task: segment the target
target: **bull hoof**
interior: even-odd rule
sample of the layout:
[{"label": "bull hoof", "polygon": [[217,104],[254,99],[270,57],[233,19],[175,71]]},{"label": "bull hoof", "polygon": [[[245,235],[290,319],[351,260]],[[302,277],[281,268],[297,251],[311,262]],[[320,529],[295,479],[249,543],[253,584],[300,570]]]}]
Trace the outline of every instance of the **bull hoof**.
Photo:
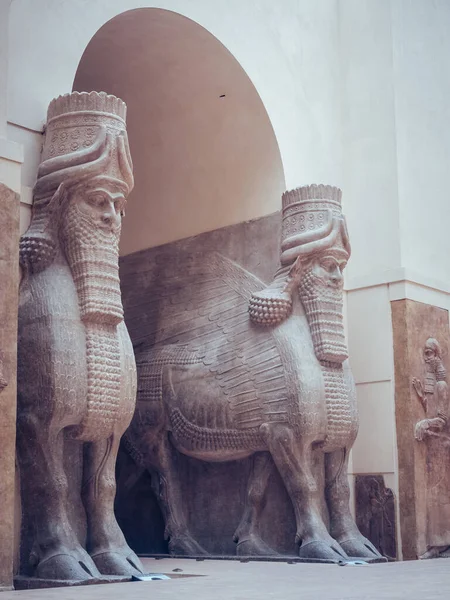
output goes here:
[{"label": "bull hoof", "polygon": [[88,556],[86,560],[79,560],[79,558],[70,554],[57,554],[41,561],[36,568],[35,575],[37,578],[54,580],[73,581],[87,581],[85,580],[100,578],[101,576],[95,565]]},{"label": "bull hoof", "polygon": [[320,540],[314,540],[306,543],[302,543],[299,549],[299,556],[302,558],[306,558],[338,561],[347,560],[348,556],[344,550],[336,541],[329,542]]},{"label": "bull hoof", "polygon": [[206,556],[210,554],[189,535],[184,535],[182,536],[170,538],[168,546],[170,554],[174,555],[193,556]]},{"label": "bull hoof", "polygon": [[372,559],[383,558],[382,556],[371,542],[363,536],[361,536],[350,538],[339,542],[340,546],[344,549],[348,556],[352,557]]},{"label": "bull hoof", "polygon": [[106,575],[128,576],[139,575],[144,572],[142,564],[134,552],[133,552],[128,548],[124,551],[111,551],[99,552],[93,555],[92,558],[101,574]]},{"label": "bull hoof", "polygon": [[426,552],[419,556],[420,561],[421,560],[437,558],[440,554],[439,549],[438,547],[429,547]]},{"label": "bull hoof", "polygon": [[236,554],[239,556],[276,556],[279,554],[261,539],[259,536],[254,534],[251,534],[246,537],[239,538],[237,541]]}]

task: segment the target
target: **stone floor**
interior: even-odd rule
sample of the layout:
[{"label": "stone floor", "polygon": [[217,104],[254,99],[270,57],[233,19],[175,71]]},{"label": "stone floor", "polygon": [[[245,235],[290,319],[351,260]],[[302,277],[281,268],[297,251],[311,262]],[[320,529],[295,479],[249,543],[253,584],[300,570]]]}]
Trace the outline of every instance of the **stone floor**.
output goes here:
[{"label": "stone floor", "polygon": [[[0,600],[12,599],[17,600],[158,600],[178,598],[185,600],[250,600],[254,599],[305,600],[361,600],[404,599],[413,600],[450,599],[450,559],[441,559],[355,566],[341,566],[330,564],[295,564],[256,562],[242,563],[234,561],[198,561],[186,559],[142,559],[148,572],[175,574],[178,578],[167,581],[138,582],[100,585],[72,588],[57,588],[44,590],[5,592],[0,595]],[[180,575],[203,575],[195,577],[180,577]]]}]

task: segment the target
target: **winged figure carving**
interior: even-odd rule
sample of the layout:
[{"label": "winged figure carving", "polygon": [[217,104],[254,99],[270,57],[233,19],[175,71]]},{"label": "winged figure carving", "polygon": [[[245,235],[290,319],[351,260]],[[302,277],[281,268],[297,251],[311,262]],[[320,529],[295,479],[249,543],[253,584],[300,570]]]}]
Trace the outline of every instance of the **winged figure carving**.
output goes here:
[{"label": "winged figure carving", "polygon": [[[205,461],[220,462],[254,456],[254,464],[248,485],[247,507],[234,536],[239,555],[275,555],[259,534],[259,523],[269,476],[275,463],[292,501],[297,523],[297,540],[301,557],[338,560],[348,556],[379,557],[377,550],[359,532],[350,513],[347,468],[348,454],[358,429],[354,388],[348,364],[343,324],[342,293],[342,271],[350,255],[348,236],[340,205],[341,191],[329,186],[310,186],[285,193],[283,200],[283,237],[279,270],[268,286],[230,259],[218,253],[177,255],[177,260],[143,264],[138,261],[124,281],[126,321],[135,350],[138,375],[137,408],[125,440],[137,463],[160,474],[160,497],[171,553],[197,555],[206,552],[189,532],[174,451]],[[325,526],[320,513],[318,487],[311,470],[314,452],[325,453],[325,475],[330,526]]]}]

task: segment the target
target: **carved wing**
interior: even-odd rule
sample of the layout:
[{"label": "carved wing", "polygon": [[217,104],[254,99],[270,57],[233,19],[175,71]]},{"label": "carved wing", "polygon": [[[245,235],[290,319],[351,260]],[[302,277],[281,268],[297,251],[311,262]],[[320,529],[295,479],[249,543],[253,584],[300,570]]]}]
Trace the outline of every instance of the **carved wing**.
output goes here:
[{"label": "carved wing", "polygon": [[[288,421],[288,410],[283,370],[279,353],[271,329],[251,324],[248,314],[248,304],[251,294],[264,288],[263,282],[229,259],[216,252],[204,257],[187,256],[178,261],[176,273],[173,267],[159,270],[158,265],[151,266],[145,276],[139,275],[143,287],[125,281],[124,302],[126,322],[137,354],[137,359],[151,348],[155,350],[171,344],[194,353],[215,378],[219,387],[227,399],[234,427],[241,429],[255,428],[265,421]],[[129,288],[134,288],[131,294],[126,295]]]}]

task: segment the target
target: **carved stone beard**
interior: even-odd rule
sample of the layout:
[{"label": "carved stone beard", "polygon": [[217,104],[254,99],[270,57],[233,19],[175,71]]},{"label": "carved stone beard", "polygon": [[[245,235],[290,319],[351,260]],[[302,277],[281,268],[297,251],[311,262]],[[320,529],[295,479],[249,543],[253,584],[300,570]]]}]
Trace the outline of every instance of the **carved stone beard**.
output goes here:
[{"label": "carved stone beard", "polygon": [[121,384],[121,358],[117,326],[123,319],[123,309],[121,299],[118,268],[118,247],[120,227],[111,232],[101,228],[72,202],[65,212],[60,232],[60,237],[77,291],[81,319],[85,326],[87,377],[87,408],[82,422],[71,431],[72,438],[84,441],[94,441],[107,438],[113,433],[116,422],[120,418]]},{"label": "carved stone beard", "polygon": [[303,273],[299,286],[299,295],[304,307],[311,333],[316,356],[321,361],[326,361],[340,364],[349,357],[345,337],[343,318],[343,292],[341,287],[331,286],[313,273],[312,267],[307,267]]},{"label": "carved stone beard", "polygon": [[446,380],[446,370],[441,359],[436,355],[428,359],[425,359],[426,371],[425,379],[424,384],[424,392],[426,393],[433,394],[435,389],[436,382]]},{"label": "carved stone beard", "polygon": [[85,323],[89,322],[116,325],[124,319],[119,277],[118,250],[120,231],[120,226],[113,230],[106,230],[100,227],[78,208],[76,202],[71,202],[63,216],[60,238],[69,265],[71,269],[78,296],[81,320]]}]

